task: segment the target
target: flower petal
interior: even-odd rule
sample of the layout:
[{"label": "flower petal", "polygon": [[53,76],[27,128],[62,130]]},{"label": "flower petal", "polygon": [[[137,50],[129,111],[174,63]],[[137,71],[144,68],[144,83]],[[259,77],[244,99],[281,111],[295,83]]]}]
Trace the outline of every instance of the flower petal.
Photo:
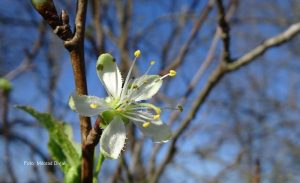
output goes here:
[{"label": "flower petal", "polygon": [[133,82],[135,83],[137,87],[136,88],[132,88],[132,91],[131,98],[136,101],[146,100],[149,99],[158,92],[161,86],[163,81],[159,78],[161,77],[157,75],[145,75],[141,77],[136,79],[137,80]]},{"label": "flower petal", "polygon": [[103,99],[101,99],[95,96],[91,96],[83,95],[72,94],[70,97],[69,102],[69,104],[72,103],[70,106],[72,110],[76,110],[80,115],[89,117],[97,115],[103,111],[110,109],[110,108]]},{"label": "flower petal", "polygon": [[111,54],[105,53],[106,54],[101,54],[98,59],[96,65],[97,73],[100,80],[104,86],[109,95],[114,96],[112,97],[117,98],[120,96],[122,87],[122,79],[121,74],[115,62],[115,60]]},{"label": "flower petal", "polygon": [[100,149],[104,156],[108,158],[116,159],[118,158],[121,151],[124,146],[126,137],[126,130],[124,124],[122,120],[119,116],[116,116],[104,130],[100,139]]},{"label": "flower petal", "polygon": [[151,125],[145,125],[148,127],[143,127],[143,124],[145,123],[138,122],[134,122],[139,128],[142,131],[144,135],[149,137],[155,142],[162,143],[160,142],[165,142],[169,141],[172,137],[172,133],[169,127],[161,121],[153,121],[149,124]]}]

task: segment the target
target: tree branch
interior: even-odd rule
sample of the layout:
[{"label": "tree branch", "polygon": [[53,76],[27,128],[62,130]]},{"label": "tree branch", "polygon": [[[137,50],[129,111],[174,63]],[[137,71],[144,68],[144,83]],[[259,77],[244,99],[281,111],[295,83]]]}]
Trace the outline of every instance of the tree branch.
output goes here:
[{"label": "tree branch", "polygon": [[216,85],[223,77],[225,75],[230,72],[238,69],[250,63],[263,54],[270,48],[280,45],[288,41],[300,33],[300,23],[296,23],[291,26],[285,31],[277,36],[274,37],[267,40],[263,43],[244,55],[239,59],[234,62],[228,63],[222,61],[212,73],[209,78],[207,83],[193,103],[191,108],[187,116],[182,122],[180,126],[174,134],[173,139],[168,149],[167,154],[160,164],[151,181],[152,182],[156,182],[162,173],[166,166],[172,159],[175,154],[174,152],[176,149],[176,143],[181,134],[186,130],[188,126],[195,117],[197,112],[205,101],[212,90]]},{"label": "tree branch", "polygon": [[[85,70],[84,49],[84,45],[85,23],[87,7],[87,0],[77,0],[77,8],[75,20],[75,25],[74,34],[72,34],[69,24],[69,17],[66,11],[62,11],[60,16],[58,16],[55,6],[52,0],[38,1],[33,0],[33,4],[36,9],[43,17],[52,28],[57,35],[64,41],[64,44],[70,55],[77,94],[87,95],[87,87]],[[81,141],[82,147],[82,158],[81,177],[81,181],[87,183],[92,182],[93,174],[93,168],[94,146],[86,144],[88,136],[91,130],[91,125],[90,118],[86,117],[80,116]]]},{"label": "tree branch", "polygon": [[263,43],[252,50],[245,54],[241,57],[235,61],[227,65],[228,69],[231,71],[237,70],[238,69],[248,64],[252,61],[254,60],[265,53],[269,48],[275,47],[287,42],[288,41],[295,37],[295,36],[299,34],[300,30],[300,22],[299,22],[290,26],[287,30],[282,33],[263,42]]},{"label": "tree branch", "polygon": [[230,33],[229,35],[230,28],[226,19],[226,16],[222,0],[217,0],[218,13],[218,17],[219,27],[221,31],[221,36],[223,44],[223,50],[224,48],[222,55],[222,60],[226,62],[230,62],[231,61],[230,46]]}]

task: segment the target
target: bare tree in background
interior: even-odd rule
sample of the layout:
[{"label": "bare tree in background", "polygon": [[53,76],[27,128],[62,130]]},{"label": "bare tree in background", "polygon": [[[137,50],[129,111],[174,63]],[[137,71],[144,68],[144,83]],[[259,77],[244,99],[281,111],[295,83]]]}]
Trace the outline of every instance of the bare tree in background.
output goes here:
[{"label": "bare tree in background", "polygon": [[[8,92],[1,89],[1,123],[0,130],[2,151],[1,182],[22,182],[24,176],[18,169],[33,173],[34,177],[28,177],[25,182],[62,181],[62,176],[57,167],[34,167],[23,166],[23,160],[50,160],[45,145],[47,137],[40,126],[31,118],[27,118],[14,108],[14,104],[28,104],[52,113],[57,118],[71,122],[79,142],[81,138],[83,157],[82,182],[90,182],[93,171],[93,154],[98,152],[98,147],[86,145],[88,136],[95,122],[81,117],[81,137],[78,120],[67,106],[68,97],[74,90],[85,95],[88,87],[91,93],[100,90],[94,69],[96,58],[102,53],[111,52],[121,64],[124,76],[130,64],[130,56],[134,49],[141,49],[143,53],[142,61],[135,69],[135,74],[144,72],[147,60],[155,59],[158,66],[154,69],[162,75],[175,68],[179,76],[173,80],[167,80],[159,95],[153,101],[159,105],[165,106],[166,113],[162,118],[172,127],[174,134],[172,140],[165,144],[154,144],[141,136],[134,126],[130,127],[125,149],[118,161],[105,161],[100,177],[101,182],[208,182],[212,183],[231,182],[278,182],[298,182],[300,178],[298,174],[300,157],[299,134],[299,86],[299,37],[295,37],[300,33],[299,13],[300,5],[297,0],[264,2],[260,1],[219,0],[163,1],[138,1],[78,0],[77,4],[71,1],[55,1],[56,10],[65,9],[57,20],[47,14],[42,21],[29,2],[10,1],[6,0],[0,3],[2,7],[11,6],[23,16],[15,16],[9,9],[0,12],[0,44],[0,76],[12,82],[12,89]],[[183,112],[168,109],[179,105],[184,107]],[[18,159],[14,158],[24,148],[25,153]],[[74,70],[75,87],[71,78],[72,66]],[[65,83],[71,83],[69,88]]]}]

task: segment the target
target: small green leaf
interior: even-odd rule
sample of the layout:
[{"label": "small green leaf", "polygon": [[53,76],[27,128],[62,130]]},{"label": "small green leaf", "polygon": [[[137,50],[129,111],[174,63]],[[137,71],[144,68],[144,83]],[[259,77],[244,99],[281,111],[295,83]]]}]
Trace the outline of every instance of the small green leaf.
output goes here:
[{"label": "small green leaf", "polygon": [[50,142],[49,142],[51,150],[51,152],[55,154],[54,155],[58,156],[59,159],[63,157],[58,152],[51,148],[54,148],[53,142],[54,142],[59,146],[61,151],[64,155],[67,163],[72,167],[76,166],[81,163],[80,162],[80,156],[74,146],[72,142],[69,138],[67,134],[65,133],[65,129],[63,123],[56,120],[49,114],[47,113],[41,113],[28,106],[18,106],[16,107],[28,113],[38,120],[42,126],[43,125],[46,128],[49,134]]},{"label": "small green leaf", "polygon": [[75,167],[71,167],[68,171],[69,172],[66,172],[64,180],[65,183],[79,183],[80,181],[80,166],[73,166]]},{"label": "small green leaf", "polygon": [[50,154],[53,159],[54,160],[60,163],[62,163],[61,166],[62,171],[66,174],[70,167],[70,165],[69,165],[64,161],[66,161],[66,157],[58,144],[52,139],[50,139],[48,143],[48,149]]}]

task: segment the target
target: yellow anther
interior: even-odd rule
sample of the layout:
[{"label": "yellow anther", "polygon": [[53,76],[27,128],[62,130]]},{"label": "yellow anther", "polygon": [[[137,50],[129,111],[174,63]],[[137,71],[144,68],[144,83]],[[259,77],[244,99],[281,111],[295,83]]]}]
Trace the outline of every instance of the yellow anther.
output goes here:
[{"label": "yellow anther", "polygon": [[145,122],[144,124],[143,122],[143,127],[146,128],[150,126],[150,122]]},{"label": "yellow anther", "polygon": [[119,108],[115,110],[118,112],[123,112],[123,109]]},{"label": "yellow anther", "polygon": [[150,65],[154,65],[155,63],[155,61],[152,61],[151,60]]},{"label": "yellow anther", "polygon": [[157,107],[156,109],[155,107],[155,111],[159,116],[161,113],[161,109]]},{"label": "yellow anther", "polygon": [[169,76],[172,77],[176,76],[176,71],[174,70],[170,70],[169,72]]},{"label": "yellow anther", "polygon": [[89,108],[95,109],[99,106],[95,103],[91,103],[89,106],[91,107]]},{"label": "yellow anther", "polygon": [[158,114],[156,115],[154,115],[153,118],[154,120],[158,120],[160,117],[160,115]]},{"label": "yellow anther", "polygon": [[136,50],[134,53],[134,56],[137,58],[141,56],[141,51],[140,50]]}]

